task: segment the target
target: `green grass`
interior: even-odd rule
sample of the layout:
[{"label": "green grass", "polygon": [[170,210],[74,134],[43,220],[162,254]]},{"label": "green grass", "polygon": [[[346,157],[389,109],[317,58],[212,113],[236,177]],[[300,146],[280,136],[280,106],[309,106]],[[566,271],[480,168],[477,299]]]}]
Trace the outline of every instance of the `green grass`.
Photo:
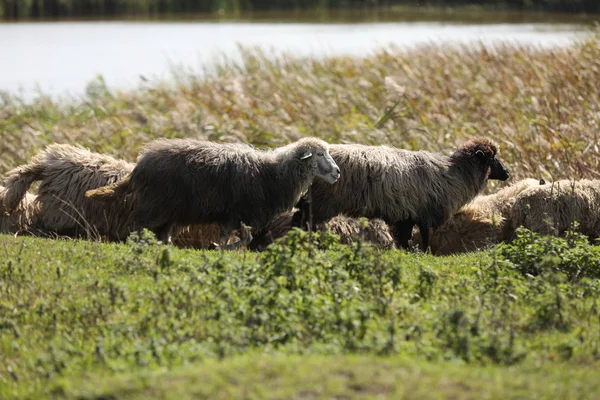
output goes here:
[{"label": "green grass", "polygon": [[485,366],[474,368],[460,363],[444,362],[434,364],[394,357],[360,356],[310,356],[255,355],[234,358],[222,361],[207,361],[199,366],[180,368],[170,371],[159,371],[152,373],[128,374],[114,378],[90,378],[74,389],[68,384],[55,392],[81,399],[116,398],[139,399],[189,399],[196,398],[242,399],[304,399],[327,398],[462,399],[572,399],[593,398],[600,395],[600,383],[597,379],[597,365],[574,365],[561,362],[545,366],[517,366],[509,367]]},{"label": "green grass", "polygon": [[[600,266],[600,250],[582,241],[562,239],[524,239],[512,247],[462,256],[442,257],[398,251],[379,252],[362,243],[340,247],[332,236],[317,247],[306,233],[295,231],[263,253],[192,251],[157,245],[147,236],[121,245],[2,236],[0,274],[0,398],[54,396],[80,398],[145,398],[149,397],[270,398],[392,395],[431,398],[447,397],[468,398],[517,398],[530,391],[549,398],[559,392],[567,398],[583,398],[598,393],[598,383],[592,371],[599,366],[600,295],[597,273],[569,275],[568,270]],[[515,249],[550,252],[569,247],[592,255],[585,265],[575,256],[557,261],[539,259],[536,270],[525,269],[533,260],[510,261]]]}]

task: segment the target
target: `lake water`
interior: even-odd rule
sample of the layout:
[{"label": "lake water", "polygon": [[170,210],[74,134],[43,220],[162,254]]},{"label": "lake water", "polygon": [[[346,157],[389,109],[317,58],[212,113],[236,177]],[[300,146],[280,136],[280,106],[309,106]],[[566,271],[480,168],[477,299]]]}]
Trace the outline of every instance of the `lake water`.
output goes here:
[{"label": "lake water", "polygon": [[203,69],[212,65],[223,55],[235,60],[239,55],[237,46],[259,46],[274,54],[286,52],[301,56],[322,57],[340,55],[364,56],[389,45],[408,47],[426,43],[465,43],[479,41],[489,44],[505,41],[548,47],[567,45],[584,34],[580,24],[471,24],[424,22],[346,23],[253,23],[211,22],[56,22],[52,23],[16,23],[0,24],[0,90],[31,98],[39,91],[55,96],[81,96],[84,92],[86,84],[98,74],[102,75],[110,88],[129,88],[139,85],[141,75],[148,79],[170,79],[172,65],[181,66],[202,73]]}]

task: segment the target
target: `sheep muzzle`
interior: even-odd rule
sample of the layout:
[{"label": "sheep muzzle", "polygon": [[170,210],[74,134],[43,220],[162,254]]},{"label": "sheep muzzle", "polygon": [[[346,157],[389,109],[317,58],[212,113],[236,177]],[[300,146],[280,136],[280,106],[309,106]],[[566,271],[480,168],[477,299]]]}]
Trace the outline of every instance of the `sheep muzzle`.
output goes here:
[{"label": "sheep muzzle", "polygon": [[326,181],[327,183],[332,184],[336,182],[341,176],[339,167],[330,155],[326,153],[322,158],[318,160],[317,165],[317,176]]},{"label": "sheep muzzle", "polygon": [[496,180],[505,181],[509,178],[509,174],[508,170],[502,162],[496,158],[494,158],[490,166],[490,171],[488,179],[492,180]]}]

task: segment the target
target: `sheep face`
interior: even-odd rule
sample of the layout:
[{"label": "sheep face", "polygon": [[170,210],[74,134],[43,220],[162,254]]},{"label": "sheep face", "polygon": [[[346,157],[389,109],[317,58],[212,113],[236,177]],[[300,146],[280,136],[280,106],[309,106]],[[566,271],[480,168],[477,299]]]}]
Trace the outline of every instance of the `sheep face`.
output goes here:
[{"label": "sheep face", "polygon": [[490,159],[486,159],[486,162],[488,162],[490,170],[488,177],[488,179],[492,180],[496,180],[505,181],[509,178],[509,173],[507,169],[503,163],[495,156]]},{"label": "sheep face", "polygon": [[315,176],[331,184],[335,183],[340,177],[340,169],[329,153],[329,147],[327,143],[321,140],[309,138],[302,141],[299,145],[300,160],[304,162],[310,163],[315,174]]},{"label": "sheep face", "polygon": [[509,173],[507,169],[497,156],[498,152],[498,146],[491,140],[487,138],[475,138],[462,145],[457,151],[468,157],[473,157],[488,168],[488,179],[506,181],[509,177]]}]

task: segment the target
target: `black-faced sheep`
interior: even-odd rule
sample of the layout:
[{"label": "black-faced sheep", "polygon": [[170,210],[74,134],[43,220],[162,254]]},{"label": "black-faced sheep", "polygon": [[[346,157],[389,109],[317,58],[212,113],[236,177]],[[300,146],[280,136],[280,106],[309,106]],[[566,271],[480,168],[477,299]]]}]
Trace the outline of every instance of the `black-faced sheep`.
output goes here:
[{"label": "black-faced sheep", "polygon": [[339,214],[344,214],[355,217],[380,218],[390,224],[397,245],[406,248],[409,243],[414,225],[419,226],[423,239],[423,250],[428,247],[429,227],[439,227],[459,208],[474,198],[485,186],[489,179],[508,180],[508,171],[497,157],[498,146],[488,138],[475,138],[459,146],[450,156],[424,151],[411,151],[384,146],[367,146],[354,144],[342,145],[332,145],[330,149],[332,156],[342,171],[341,179],[335,186],[324,185],[316,181],[307,196],[298,204],[299,210],[294,218],[293,226],[304,226],[308,220],[317,225]]},{"label": "black-faced sheep", "polygon": [[5,177],[6,193],[4,200],[4,206],[8,212],[15,209],[33,182],[40,181],[36,202],[39,208],[37,227],[39,231],[49,234],[72,237],[101,237],[105,235],[118,238],[127,234],[126,223],[128,212],[117,207],[106,208],[98,207],[97,203],[84,197],[87,190],[96,188],[114,183],[128,175],[135,165],[106,155],[92,152],[84,148],[67,144],[51,144],[36,154],[29,163],[9,171]]},{"label": "black-faced sheep", "polygon": [[510,224],[505,235],[512,238],[517,227],[522,226],[532,231],[545,235],[562,235],[567,230],[572,229],[575,221],[579,223],[578,231],[588,236],[592,239],[600,237],[600,180],[561,180],[531,188],[520,193],[515,199],[510,218]]},{"label": "black-faced sheep", "polygon": [[0,233],[9,234],[34,233],[39,212],[39,208],[35,200],[37,196],[27,193],[18,204],[10,213],[5,210],[3,203],[6,193],[6,189],[2,186],[0,186]]},{"label": "black-faced sheep", "polygon": [[[540,180],[534,179],[525,179],[517,182],[490,195],[481,195],[460,209],[438,228],[430,229],[430,248],[433,255],[445,255],[473,251],[497,244],[505,240],[504,234],[505,226],[509,220],[513,205],[518,194],[531,187],[540,186]],[[415,231],[413,235],[413,244],[420,243],[420,231]]]},{"label": "black-faced sheep", "polygon": [[131,202],[133,211],[132,217],[137,229],[147,228],[154,232],[161,241],[166,242],[172,225],[188,225],[204,223],[220,223],[220,244],[225,244],[233,229],[239,229],[242,222],[257,230],[263,227],[279,214],[290,210],[317,177],[329,184],[335,183],[340,175],[338,167],[329,154],[327,142],[314,138],[305,138],[286,146],[269,151],[261,151],[244,144],[219,144],[206,141],[175,139],[160,139],[146,145],[135,167],[129,176],[117,184],[88,192],[87,197],[106,202]]},{"label": "black-faced sheep", "polygon": [[[332,233],[338,235],[342,244],[351,244],[360,239],[364,240],[372,244],[375,248],[382,249],[394,249],[395,245],[388,226],[383,220],[377,219],[368,220],[366,226],[362,226],[359,220],[342,215],[339,215],[329,220],[319,224],[315,227],[315,231],[320,232],[330,231]],[[270,244],[277,239],[285,235],[292,227],[292,222],[294,210],[280,215],[254,235],[254,239],[249,243],[248,249],[256,251],[262,251]]]}]

